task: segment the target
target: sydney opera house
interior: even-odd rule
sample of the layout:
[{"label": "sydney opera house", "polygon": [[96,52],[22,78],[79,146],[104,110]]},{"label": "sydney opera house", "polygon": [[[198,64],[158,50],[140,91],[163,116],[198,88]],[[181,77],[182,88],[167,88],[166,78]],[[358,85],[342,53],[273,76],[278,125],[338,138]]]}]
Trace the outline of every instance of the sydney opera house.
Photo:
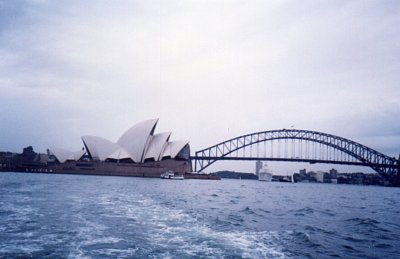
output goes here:
[{"label": "sydney opera house", "polygon": [[158,177],[167,170],[171,170],[180,174],[191,173],[190,150],[189,141],[170,141],[171,132],[154,133],[159,119],[153,119],[138,123],[129,129],[115,142],[96,136],[83,136],[82,139],[84,147],[81,151],[73,152],[58,148],[49,148],[50,152],[55,158],[55,162],[51,167],[54,172],[66,172],[105,175],[136,176],[149,177]]}]

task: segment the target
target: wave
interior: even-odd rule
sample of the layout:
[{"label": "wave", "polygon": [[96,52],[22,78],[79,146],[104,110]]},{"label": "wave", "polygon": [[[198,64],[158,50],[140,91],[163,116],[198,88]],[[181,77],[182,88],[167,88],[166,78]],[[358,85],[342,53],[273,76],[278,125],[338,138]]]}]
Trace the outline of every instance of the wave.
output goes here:
[{"label": "wave", "polygon": [[358,225],[376,226],[378,225],[380,223],[376,220],[371,218],[362,218],[357,217],[348,219],[344,220],[347,222],[352,222],[357,224]]},{"label": "wave", "polygon": [[314,209],[310,207],[305,207],[300,209],[294,210],[290,210],[287,212],[296,216],[306,216],[310,215],[314,213]]},{"label": "wave", "polygon": [[256,214],[253,210],[248,207],[246,207],[246,208],[238,212],[246,214],[247,215],[255,215]]}]

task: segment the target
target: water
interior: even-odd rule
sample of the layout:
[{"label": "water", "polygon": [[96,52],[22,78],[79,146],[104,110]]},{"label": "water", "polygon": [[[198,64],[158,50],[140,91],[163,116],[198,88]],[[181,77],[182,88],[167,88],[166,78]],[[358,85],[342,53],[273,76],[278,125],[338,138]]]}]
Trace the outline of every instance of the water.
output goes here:
[{"label": "water", "polygon": [[115,177],[6,173],[0,173],[0,258],[30,257],[39,258],[188,258],[196,257],[229,258],[398,258],[400,251],[400,210],[399,206],[400,188],[319,184],[306,184],[270,183],[246,180],[225,180],[217,181],[191,180],[177,181],[154,179]]}]

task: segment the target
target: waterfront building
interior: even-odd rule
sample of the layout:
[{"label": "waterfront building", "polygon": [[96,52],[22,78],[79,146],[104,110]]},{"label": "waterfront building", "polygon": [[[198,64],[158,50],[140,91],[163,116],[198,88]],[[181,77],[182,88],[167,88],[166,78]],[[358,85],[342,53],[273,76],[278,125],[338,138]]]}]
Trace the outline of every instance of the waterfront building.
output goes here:
[{"label": "waterfront building", "polygon": [[316,178],[317,182],[322,182],[320,183],[324,182],[324,176],[325,172],[321,171],[317,171],[316,174]]},{"label": "waterfront building", "polygon": [[53,147],[48,150],[55,156],[59,163],[63,163],[67,161],[75,161],[79,160],[87,153],[92,161],[108,162],[114,161],[116,162],[121,161],[135,163],[144,163],[147,161],[160,161],[166,158],[181,158],[188,159],[190,154],[189,141],[169,141],[172,132],[154,134],[158,119],[154,119],[141,122],[135,125],[129,129],[119,138],[117,142],[113,142],[104,138],[96,136],[82,136],[82,140],[85,147],[81,150],[73,152],[58,148]]},{"label": "waterfront building", "polygon": [[332,168],[333,169],[329,170],[329,172],[331,179],[336,179],[338,174],[338,171],[336,169]]},{"label": "waterfront building", "polygon": [[[49,152],[56,158],[57,165],[64,165],[56,167],[54,170],[88,170],[109,172],[108,171],[117,172],[122,175],[131,174],[144,176],[155,177],[166,170],[173,170],[182,173],[191,173],[190,150],[189,141],[170,141],[171,132],[159,133],[155,134],[155,130],[159,119],[153,119],[141,122],[133,126],[121,135],[121,137],[115,142],[96,136],[82,136],[84,148],[81,150],[73,152],[58,148],[49,148]],[[90,162],[85,164],[81,162]]]},{"label": "waterfront building", "polygon": [[309,181],[312,182],[317,182],[316,173],[317,172],[311,171],[309,172],[308,173],[309,177]]}]

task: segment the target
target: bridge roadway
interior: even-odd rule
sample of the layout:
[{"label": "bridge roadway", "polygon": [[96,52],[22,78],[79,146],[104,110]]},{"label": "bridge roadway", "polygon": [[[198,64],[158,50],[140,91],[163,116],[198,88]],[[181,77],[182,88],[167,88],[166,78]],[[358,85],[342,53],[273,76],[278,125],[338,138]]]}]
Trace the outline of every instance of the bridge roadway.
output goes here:
[{"label": "bridge roadway", "polygon": [[332,164],[346,165],[359,166],[365,166],[369,167],[374,166],[380,166],[388,168],[396,168],[396,165],[385,164],[385,165],[380,164],[376,163],[372,163],[345,161],[320,160],[309,159],[291,158],[282,158],[260,157],[224,157],[202,156],[199,157],[195,156],[190,156],[191,161],[192,160],[215,160],[238,161],[266,161],[289,162],[303,162],[313,164],[319,163]]}]

